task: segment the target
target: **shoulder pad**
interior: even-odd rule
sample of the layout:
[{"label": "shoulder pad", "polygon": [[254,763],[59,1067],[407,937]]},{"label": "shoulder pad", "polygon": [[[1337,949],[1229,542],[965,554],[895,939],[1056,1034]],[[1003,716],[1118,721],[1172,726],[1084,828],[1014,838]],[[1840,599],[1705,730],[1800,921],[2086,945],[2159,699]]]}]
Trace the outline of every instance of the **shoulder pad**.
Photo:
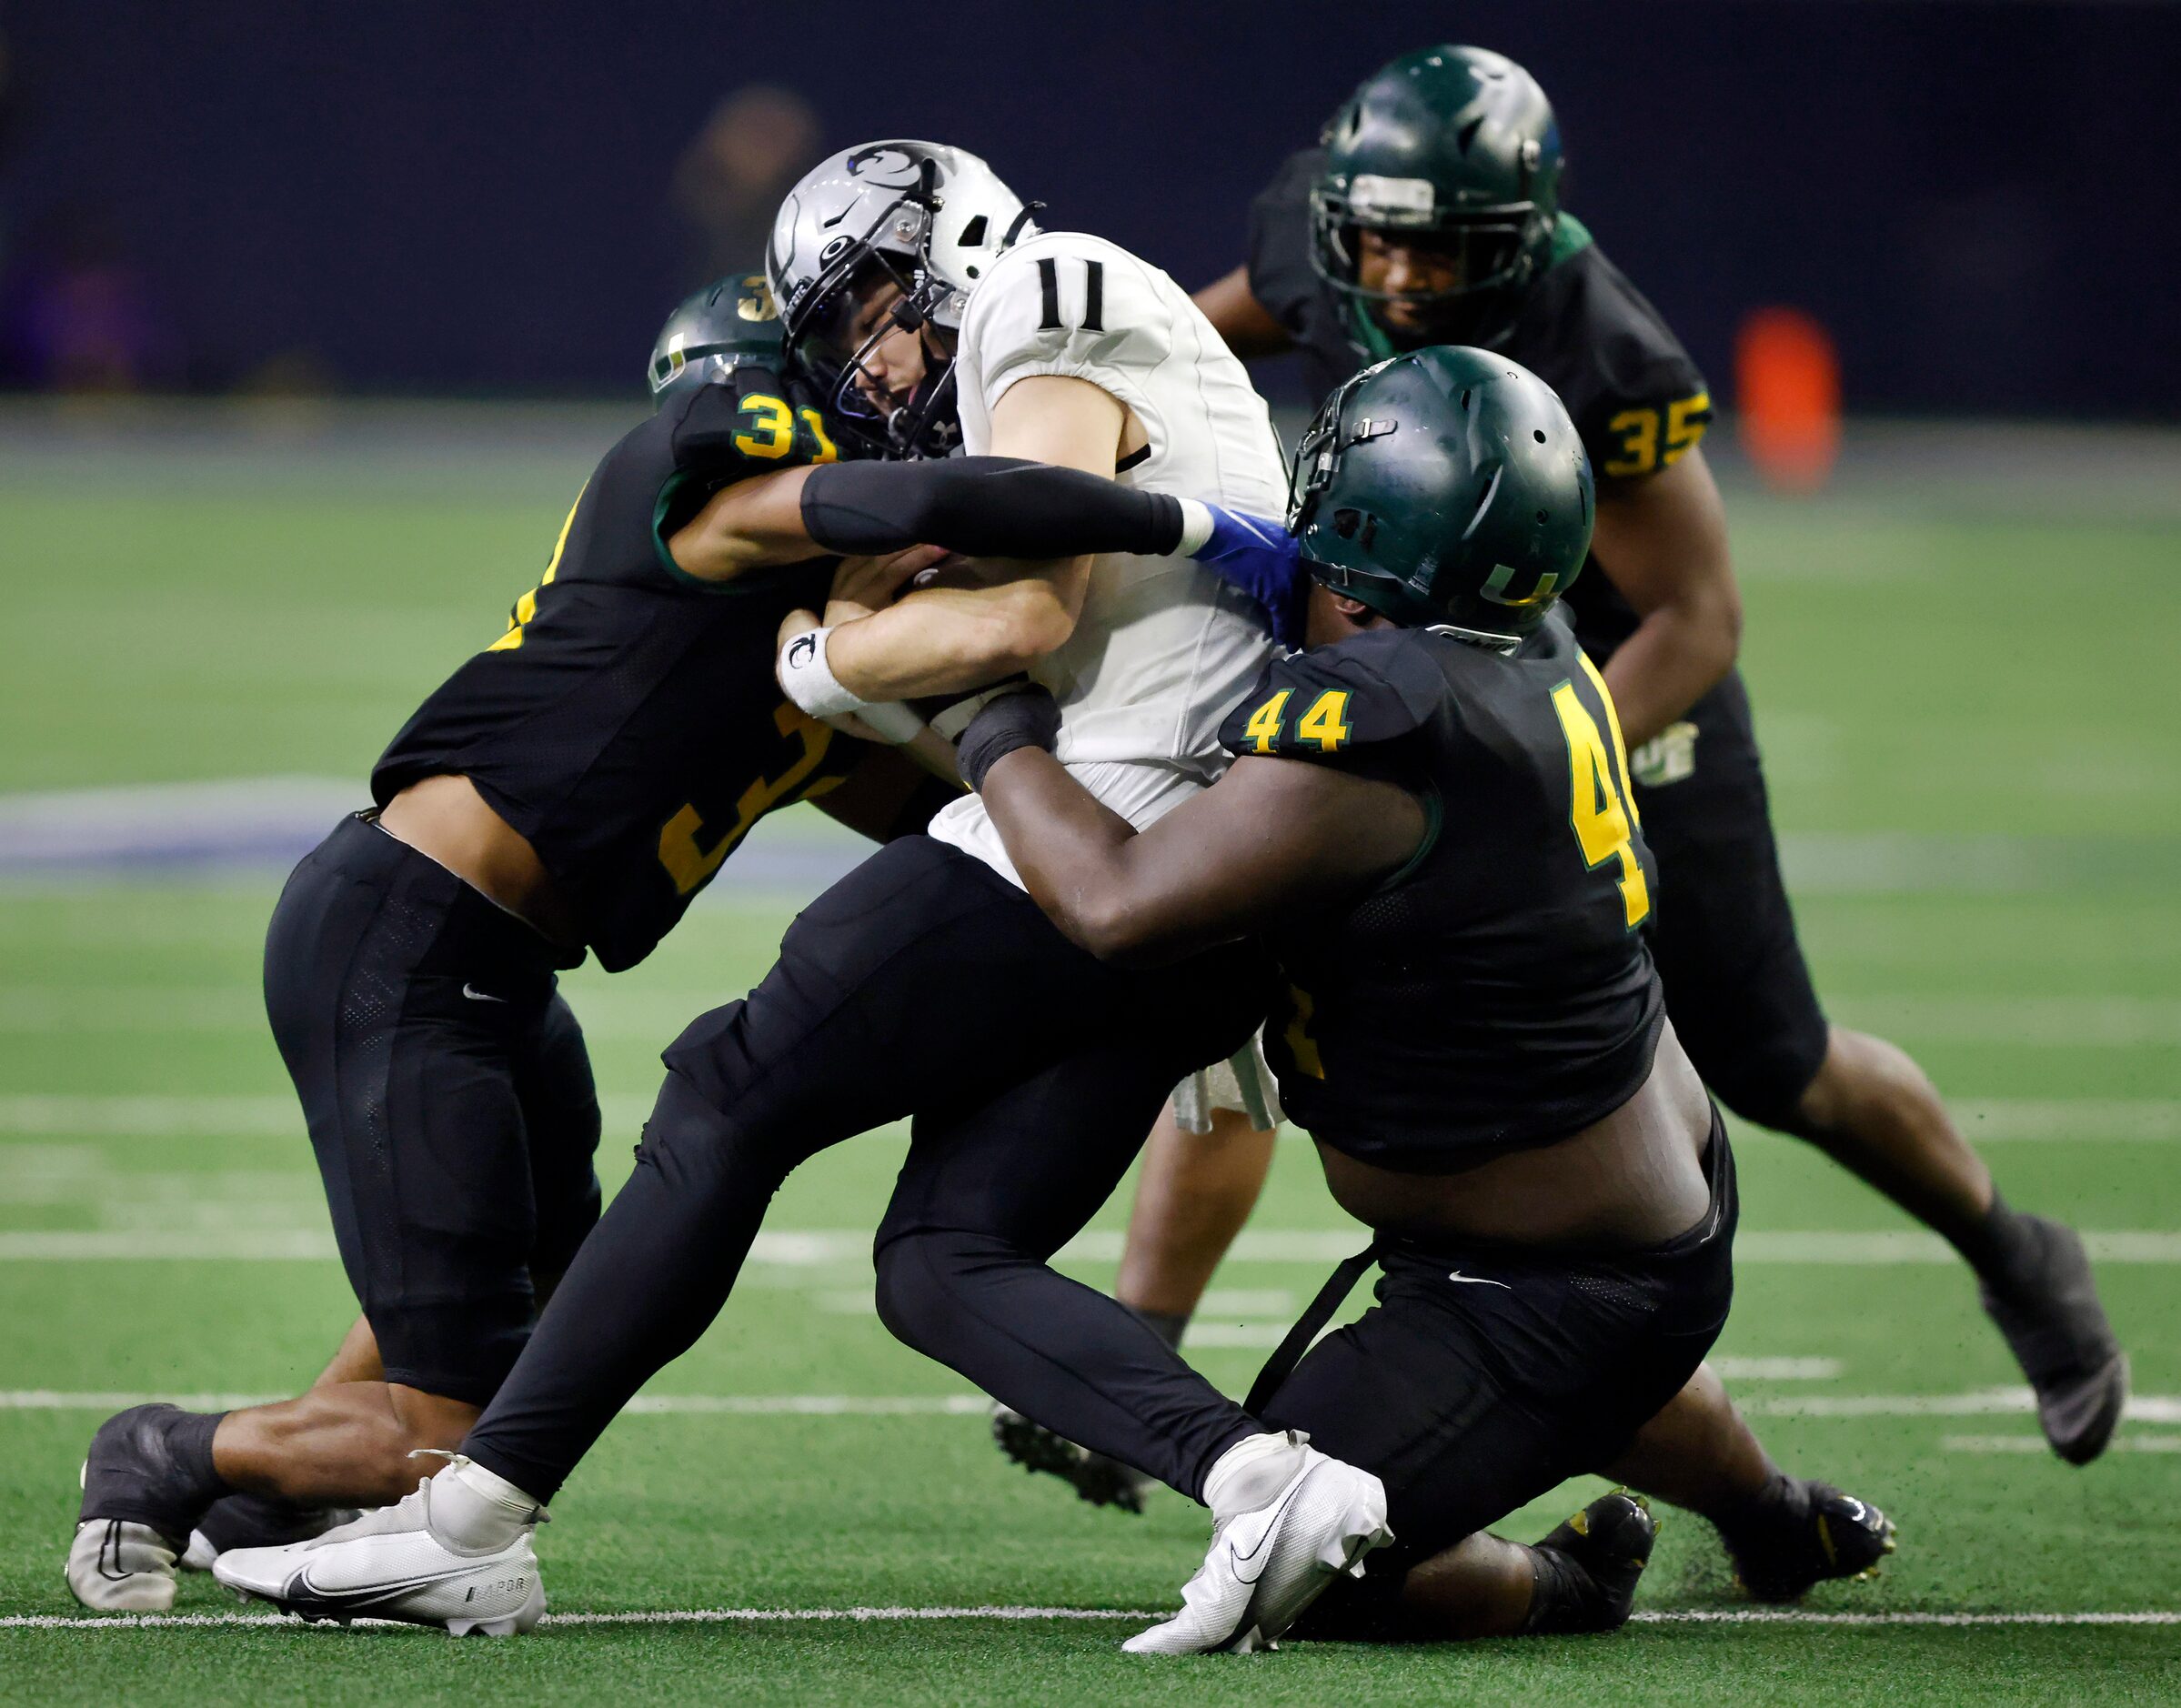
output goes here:
[{"label": "shoulder pad", "polygon": [[972,291],[961,330],[962,354],[971,357],[988,406],[1019,379],[1041,375],[1070,375],[1122,396],[1141,385],[1141,377],[1169,358],[1173,340],[1173,311],[1157,289],[1151,269],[1120,246],[1081,233],[1042,234],[1006,252]]},{"label": "shoulder pad", "polygon": [[1447,678],[1423,644],[1418,630],[1376,630],[1274,662],[1224,721],[1220,735],[1223,746],[1236,756],[1265,754],[1317,759],[1398,739],[1433,722],[1449,704]]},{"label": "shoulder pad", "polygon": [[736,366],[724,379],[695,389],[679,406],[671,406],[675,467],[698,470],[714,477],[737,478],[805,463],[833,461],[836,454],[819,411],[802,403],[800,396],[771,367],[751,363]]},{"label": "shoulder pad", "polygon": [[1565,356],[1539,368],[1561,393],[1601,478],[1641,477],[1670,466],[1702,439],[1714,414],[1704,377],[1662,316],[1593,243],[1553,267],[1543,288],[1556,291],[1557,310],[1545,335]]}]

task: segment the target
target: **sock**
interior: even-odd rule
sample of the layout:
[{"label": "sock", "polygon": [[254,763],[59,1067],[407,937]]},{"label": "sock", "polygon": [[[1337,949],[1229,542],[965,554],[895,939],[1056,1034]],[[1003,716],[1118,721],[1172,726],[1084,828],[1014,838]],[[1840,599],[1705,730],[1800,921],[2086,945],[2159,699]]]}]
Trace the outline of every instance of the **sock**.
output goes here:
[{"label": "sock", "polygon": [[216,1469],[212,1439],[226,1412],[177,1412],[166,1425],[162,1433],[171,1456],[172,1469],[190,1492],[193,1502],[201,1510],[232,1491]]},{"label": "sock", "polygon": [[510,1482],[465,1458],[457,1457],[431,1480],[430,1527],[437,1539],[466,1552],[493,1552],[511,1545],[526,1530],[547,1516],[544,1507]]},{"label": "sock", "polygon": [[1228,1449],[1215,1461],[1204,1481],[1203,1501],[1217,1519],[1252,1511],[1276,1497],[1296,1472],[1306,1438],[1294,1431],[1249,1435]]},{"label": "sock", "polygon": [[1982,1281],[1998,1289],[2035,1262],[2040,1248],[2030,1219],[2009,1208],[1995,1187],[1990,1207],[1982,1219],[1965,1234],[1952,1241]]},{"label": "sock", "polygon": [[1573,1617],[1583,1604],[1575,1568],[1568,1561],[1551,1549],[1528,1548],[1534,1576],[1531,1602],[1520,1633],[1526,1636],[1557,1634],[1575,1628]]},{"label": "sock", "polygon": [[1775,1471],[1762,1489],[1703,1513],[1722,1532],[1741,1532],[1774,1522],[1790,1511],[1799,1488],[1796,1480],[1784,1472]]},{"label": "sock", "polygon": [[1156,1334],[1171,1349],[1178,1351],[1191,1319],[1190,1314],[1150,1311],[1130,1306],[1131,1312]]}]

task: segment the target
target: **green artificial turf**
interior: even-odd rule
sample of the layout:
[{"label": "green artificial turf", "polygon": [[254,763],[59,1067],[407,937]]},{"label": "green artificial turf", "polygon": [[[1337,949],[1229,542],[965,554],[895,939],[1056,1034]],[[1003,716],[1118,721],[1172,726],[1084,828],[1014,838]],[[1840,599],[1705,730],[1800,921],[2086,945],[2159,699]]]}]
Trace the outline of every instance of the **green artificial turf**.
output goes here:
[{"label": "green artificial turf", "polygon": [[[1742,497],[1734,507],[1750,619],[1744,652],[1808,951],[1835,1015],[1894,1036],[1935,1074],[2015,1201],[2136,1241],[2100,1271],[2146,1405],[2104,1462],[2076,1472],[2033,1449],[2027,1413],[1962,1401],[2018,1381],[1961,1268],[1943,1261],[1799,1261],[1772,1235],[1906,1232],[1907,1219],[1801,1145],[1739,1128],[1745,1234],[1736,1310],[1720,1353],[1747,1362],[1730,1382],[1780,1458],[1876,1500],[1900,1519],[1902,1547],[1879,1582],[1821,1589],[1816,1614],[2181,1613],[2181,723],[2171,698],[2181,527],[2134,518],[2007,523],[1943,505],[1787,504]],[[1694,1518],[1669,1523],[1629,1631],[1614,1638],[1391,1653],[1316,1644],[1256,1658],[1162,1664],[1118,1655],[1127,1619],[742,1619],[557,1626],[498,1645],[388,1629],[45,1627],[5,1622],[77,1615],[60,1581],[82,1450],[107,1393],[274,1393],[307,1381],[354,1310],[335,1262],[228,1255],[327,1229],[311,1161],[256,1003],[257,950],[277,873],[106,881],[80,875],[0,885],[0,1234],[199,1236],[205,1256],[123,1259],[0,1243],[0,1695],[25,1701],[562,1702],[691,1696],[758,1702],[2119,1703],[2181,1698],[2181,1625],[1701,1623],[1674,1615],[1740,1612],[1712,1533]],[[1000,1462],[957,1377],[894,1344],[870,1314],[866,1251],[902,1140],[880,1132],[820,1159],[789,1182],[768,1226],[839,1236],[800,1252],[764,1250],[713,1332],[649,1391],[662,1397],[909,1402],[893,1415],[667,1412],[622,1419],[561,1497],[539,1548],[558,1613],[1167,1606],[1203,1546],[1202,1513],[1171,1496],[1138,1519],[1093,1509]],[[0,791],[286,775],[358,777],[403,716],[532,581],[567,501],[545,477],[467,502],[380,486],[107,491],[0,487],[10,668],[0,676]],[[765,969],[792,900],[735,887],[729,873],[656,958],[627,976],[571,978],[611,1112],[601,1171],[618,1182],[665,1042],[690,1015],[744,990]],[[1286,1144],[1253,1228],[1267,1242],[1229,1262],[1201,1320],[1222,1341],[1191,1354],[1236,1392],[1326,1266],[1281,1252],[1280,1234],[1345,1232],[1302,1143]],[[1126,1191],[1066,1267],[1108,1280]],[[1510,1534],[1539,1533],[1596,1485],[1575,1485],[1507,1522]],[[235,1613],[205,1579],[189,1580],[177,1613]]]}]

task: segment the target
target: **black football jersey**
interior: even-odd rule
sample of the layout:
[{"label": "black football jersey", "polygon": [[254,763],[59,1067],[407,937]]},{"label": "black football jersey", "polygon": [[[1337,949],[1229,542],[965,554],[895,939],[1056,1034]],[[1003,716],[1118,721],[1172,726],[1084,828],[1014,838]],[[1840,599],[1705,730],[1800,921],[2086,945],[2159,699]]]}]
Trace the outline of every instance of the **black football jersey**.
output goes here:
[{"label": "black football jersey", "polygon": [[[1508,333],[1491,347],[1525,366],[1553,387],[1570,413],[1601,484],[1646,476],[1670,465],[1701,441],[1714,413],[1704,377],[1653,306],[1604,255],[1578,220],[1562,214],[1550,266],[1533,283]],[[1292,155],[1251,207],[1248,272],[1251,294],[1296,337],[1313,397],[1322,398],[1362,367],[1398,353],[1388,335],[1320,275],[1312,264],[1309,192],[1323,164],[1323,150],[1313,148]],[[1635,616],[1593,561],[1566,597],[1586,648],[1605,658],[1635,627]]]},{"label": "black football jersey", "polygon": [[668,405],[622,438],[602,459],[573,504],[539,585],[517,601],[505,634],[458,668],[411,718],[374,768],[371,790],[382,806],[410,783],[437,773],[461,773],[532,847],[578,910],[588,944],[609,972],[642,960],[765,811],[824,792],[859,758],[860,745],[804,715],[780,694],[773,670],[778,624],[791,608],[823,606],[834,560],[822,558],[711,585],[688,577],[674,564],[665,543],[722,484],[835,455],[819,411],[799,403],[765,367],[747,365]]},{"label": "black football jersey", "polygon": [[1290,1114],[1319,1139],[1364,1160],[1416,1171],[1456,1170],[1497,1152],[1563,1139],[1621,1106],[1647,1078],[1664,1012],[1645,937],[1656,897],[1656,873],[1633,805],[1619,726],[1602,680],[1558,612],[1513,655],[1502,655],[1432,629],[1378,629],[1275,663],[1229,718],[1221,738],[1235,755],[1270,754],[1352,769],[1404,786],[1424,802],[1430,829],[1412,860],[1352,907],[1293,919],[1268,936],[1289,987],[1265,1030],[1265,1047]]}]

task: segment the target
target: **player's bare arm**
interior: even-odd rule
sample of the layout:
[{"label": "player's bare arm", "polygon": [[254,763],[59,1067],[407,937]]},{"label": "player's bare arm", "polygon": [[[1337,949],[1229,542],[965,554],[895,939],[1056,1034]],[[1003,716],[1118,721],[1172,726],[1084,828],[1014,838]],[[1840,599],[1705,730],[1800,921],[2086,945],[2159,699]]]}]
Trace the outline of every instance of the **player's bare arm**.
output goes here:
[{"label": "player's bare arm", "polygon": [[[1394,784],[1277,757],[1240,759],[1214,788],[1178,808],[1141,833],[1085,790],[1048,750],[1029,745],[998,758],[981,779],[981,797],[1030,893],[1070,939],[1101,959],[1141,964],[1174,959],[1205,947],[1247,935],[1281,917],[1363,891],[1412,857],[1426,833],[1426,812],[1415,797]],[[1010,698],[986,713],[990,719],[1016,714]]]},{"label": "player's bare arm", "polygon": [[1607,576],[1642,620],[1603,668],[1631,748],[1658,735],[1724,677],[1735,662],[1742,626],[1742,606],[1732,562],[1723,503],[1700,447],[1691,448],[1672,465],[1637,479],[1601,484],[1592,551]]},{"label": "player's bare arm", "polygon": [[[967,690],[1025,668],[1066,642],[1073,631],[1088,583],[1090,558],[1078,556],[1025,567],[1015,578],[974,586],[937,586],[914,592],[891,608],[835,629],[829,642],[828,658],[842,685],[867,700],[886,700]],[[1132,423],[1121,402],[1093,384],[1067,376],[1039,376],[1021,380],[1005,393],[993,412],[992,454],[1111,477]]]},{"label": "player's bare arm", "polygon": [[1294,340],[1284,326],[1256,298],[1250,287],[1248,266],[1244,265],[1198,290],[1192,298],[1234,354],[1246,358],[1280,354],[1292,347]]}]

